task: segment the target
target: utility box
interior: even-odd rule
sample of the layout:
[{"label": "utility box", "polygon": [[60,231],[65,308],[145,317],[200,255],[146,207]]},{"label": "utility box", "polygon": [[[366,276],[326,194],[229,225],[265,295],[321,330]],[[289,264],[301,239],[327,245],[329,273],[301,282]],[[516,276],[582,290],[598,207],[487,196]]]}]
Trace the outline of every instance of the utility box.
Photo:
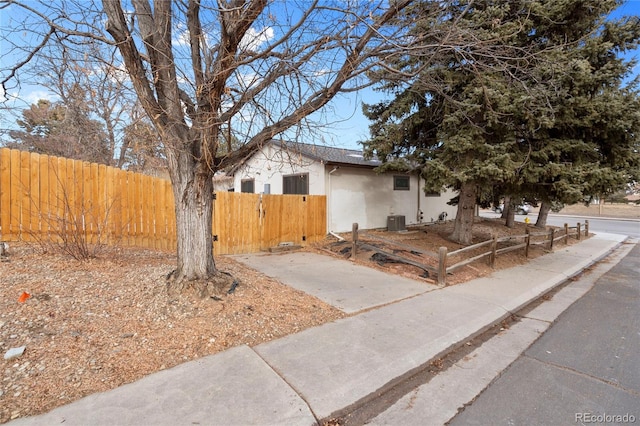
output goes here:
[{"label": "utility box", "polygon": [[406,230],[405,223],[405,216],[403,215],[395,215],[391,216],[387,216],[387,227],[388,231],[402,231]]}]

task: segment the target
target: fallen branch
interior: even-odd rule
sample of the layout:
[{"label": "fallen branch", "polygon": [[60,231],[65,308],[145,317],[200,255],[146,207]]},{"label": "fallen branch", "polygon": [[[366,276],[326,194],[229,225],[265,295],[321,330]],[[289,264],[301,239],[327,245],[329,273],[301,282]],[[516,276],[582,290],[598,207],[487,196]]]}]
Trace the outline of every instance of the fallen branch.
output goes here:
[{"label": "fallen branch", "polygon": [[436,269],[434,267],[411,260],[398,255],[393,253],[390,253],[372,245],[364,243],[357,243],[361,248],[369,250],[385,255],[394,260],[414,266],[419,268],[423,270],[428,273],[436,273]]}]

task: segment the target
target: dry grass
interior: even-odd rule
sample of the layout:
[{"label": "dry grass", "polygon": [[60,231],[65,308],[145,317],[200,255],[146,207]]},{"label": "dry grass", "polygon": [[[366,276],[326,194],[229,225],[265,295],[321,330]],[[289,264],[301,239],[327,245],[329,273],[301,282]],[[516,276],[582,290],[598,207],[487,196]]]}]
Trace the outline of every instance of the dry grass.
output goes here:
[{"label": "dry grass", "polygon": [[640,219],[640,205],[634,204],[614,204],[594,205],[586,206],[582,204],[577,204],[573,205],[567,206],[560,211],[559,214],[568,215],[590,216],[597,217],[606,217],[623,218]]}]

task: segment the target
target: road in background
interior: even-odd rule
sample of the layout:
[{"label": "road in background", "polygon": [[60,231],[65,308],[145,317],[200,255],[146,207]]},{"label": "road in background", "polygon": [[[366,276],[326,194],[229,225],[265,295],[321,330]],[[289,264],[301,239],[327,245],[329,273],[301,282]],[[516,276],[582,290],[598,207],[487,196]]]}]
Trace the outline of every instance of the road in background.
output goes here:
[{"label": "road in background", "polygon": [[[563,226],[565,222],[573,226],[579,222],[584,223],[585,219],[589,221],[590,232],[601,232],[624,235],[627,235],[633,238],[640,238],[640,221],[636,220],[612,218],[601,218],[574,216],[554,215],[550,215],[547,220],[547,224],[553,226]],[[533,224],[537,219],[537,214],[530,214]]]},{"label": "road in background", "polygon": [[[627,235],[636,239],[640,238],[640,220],[634,219],[606,218],[602,218],[578,216],[556,215],[550,214],[547,220],[547,224],[551,226],[562,226],[566,223],[574,227],[578,222],[584,224],[585,220],[589,220],[589,227],[591,232],[601,232],[622,235]],[[527,215],[515,215],[516,221],[522,222],[528,217],[532,224],[535,224],[538,216],[535,212]],[[480,216],[490,218],[499,218],[500,214],[487,210],[481,210]]]}]

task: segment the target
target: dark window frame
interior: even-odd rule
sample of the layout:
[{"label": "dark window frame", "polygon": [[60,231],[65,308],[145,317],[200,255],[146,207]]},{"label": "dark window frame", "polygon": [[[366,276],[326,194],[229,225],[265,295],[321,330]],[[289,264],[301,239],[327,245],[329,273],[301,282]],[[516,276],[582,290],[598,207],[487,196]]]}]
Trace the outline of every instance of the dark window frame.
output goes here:
[{"label": "dark window frame", "polygon": [[[283,175],[283,181],[282,194],[309,195],[309,173],[299,173],[297,174]],[[297,177],[300,180],[296,180]]]},{"label": "dark window frame", "polygon": [[[242,179],[241,182],[241,192],[244,193],[255,193],[255,179],[251,178],[252,179]],[[249,189],[245,186],[249,184],[251,184],[250,189],[252,190],[248,191],[247,189]]]},{"label": "dark window frame", "polygon": [[[393,178],[393,187],[394,191],[396,190],[409,191],[410,189],[410,180],[411,180],[409,175],[394,175]],[[399,180],[400,181],[406,181],[406,185],[400,184]]]}]

